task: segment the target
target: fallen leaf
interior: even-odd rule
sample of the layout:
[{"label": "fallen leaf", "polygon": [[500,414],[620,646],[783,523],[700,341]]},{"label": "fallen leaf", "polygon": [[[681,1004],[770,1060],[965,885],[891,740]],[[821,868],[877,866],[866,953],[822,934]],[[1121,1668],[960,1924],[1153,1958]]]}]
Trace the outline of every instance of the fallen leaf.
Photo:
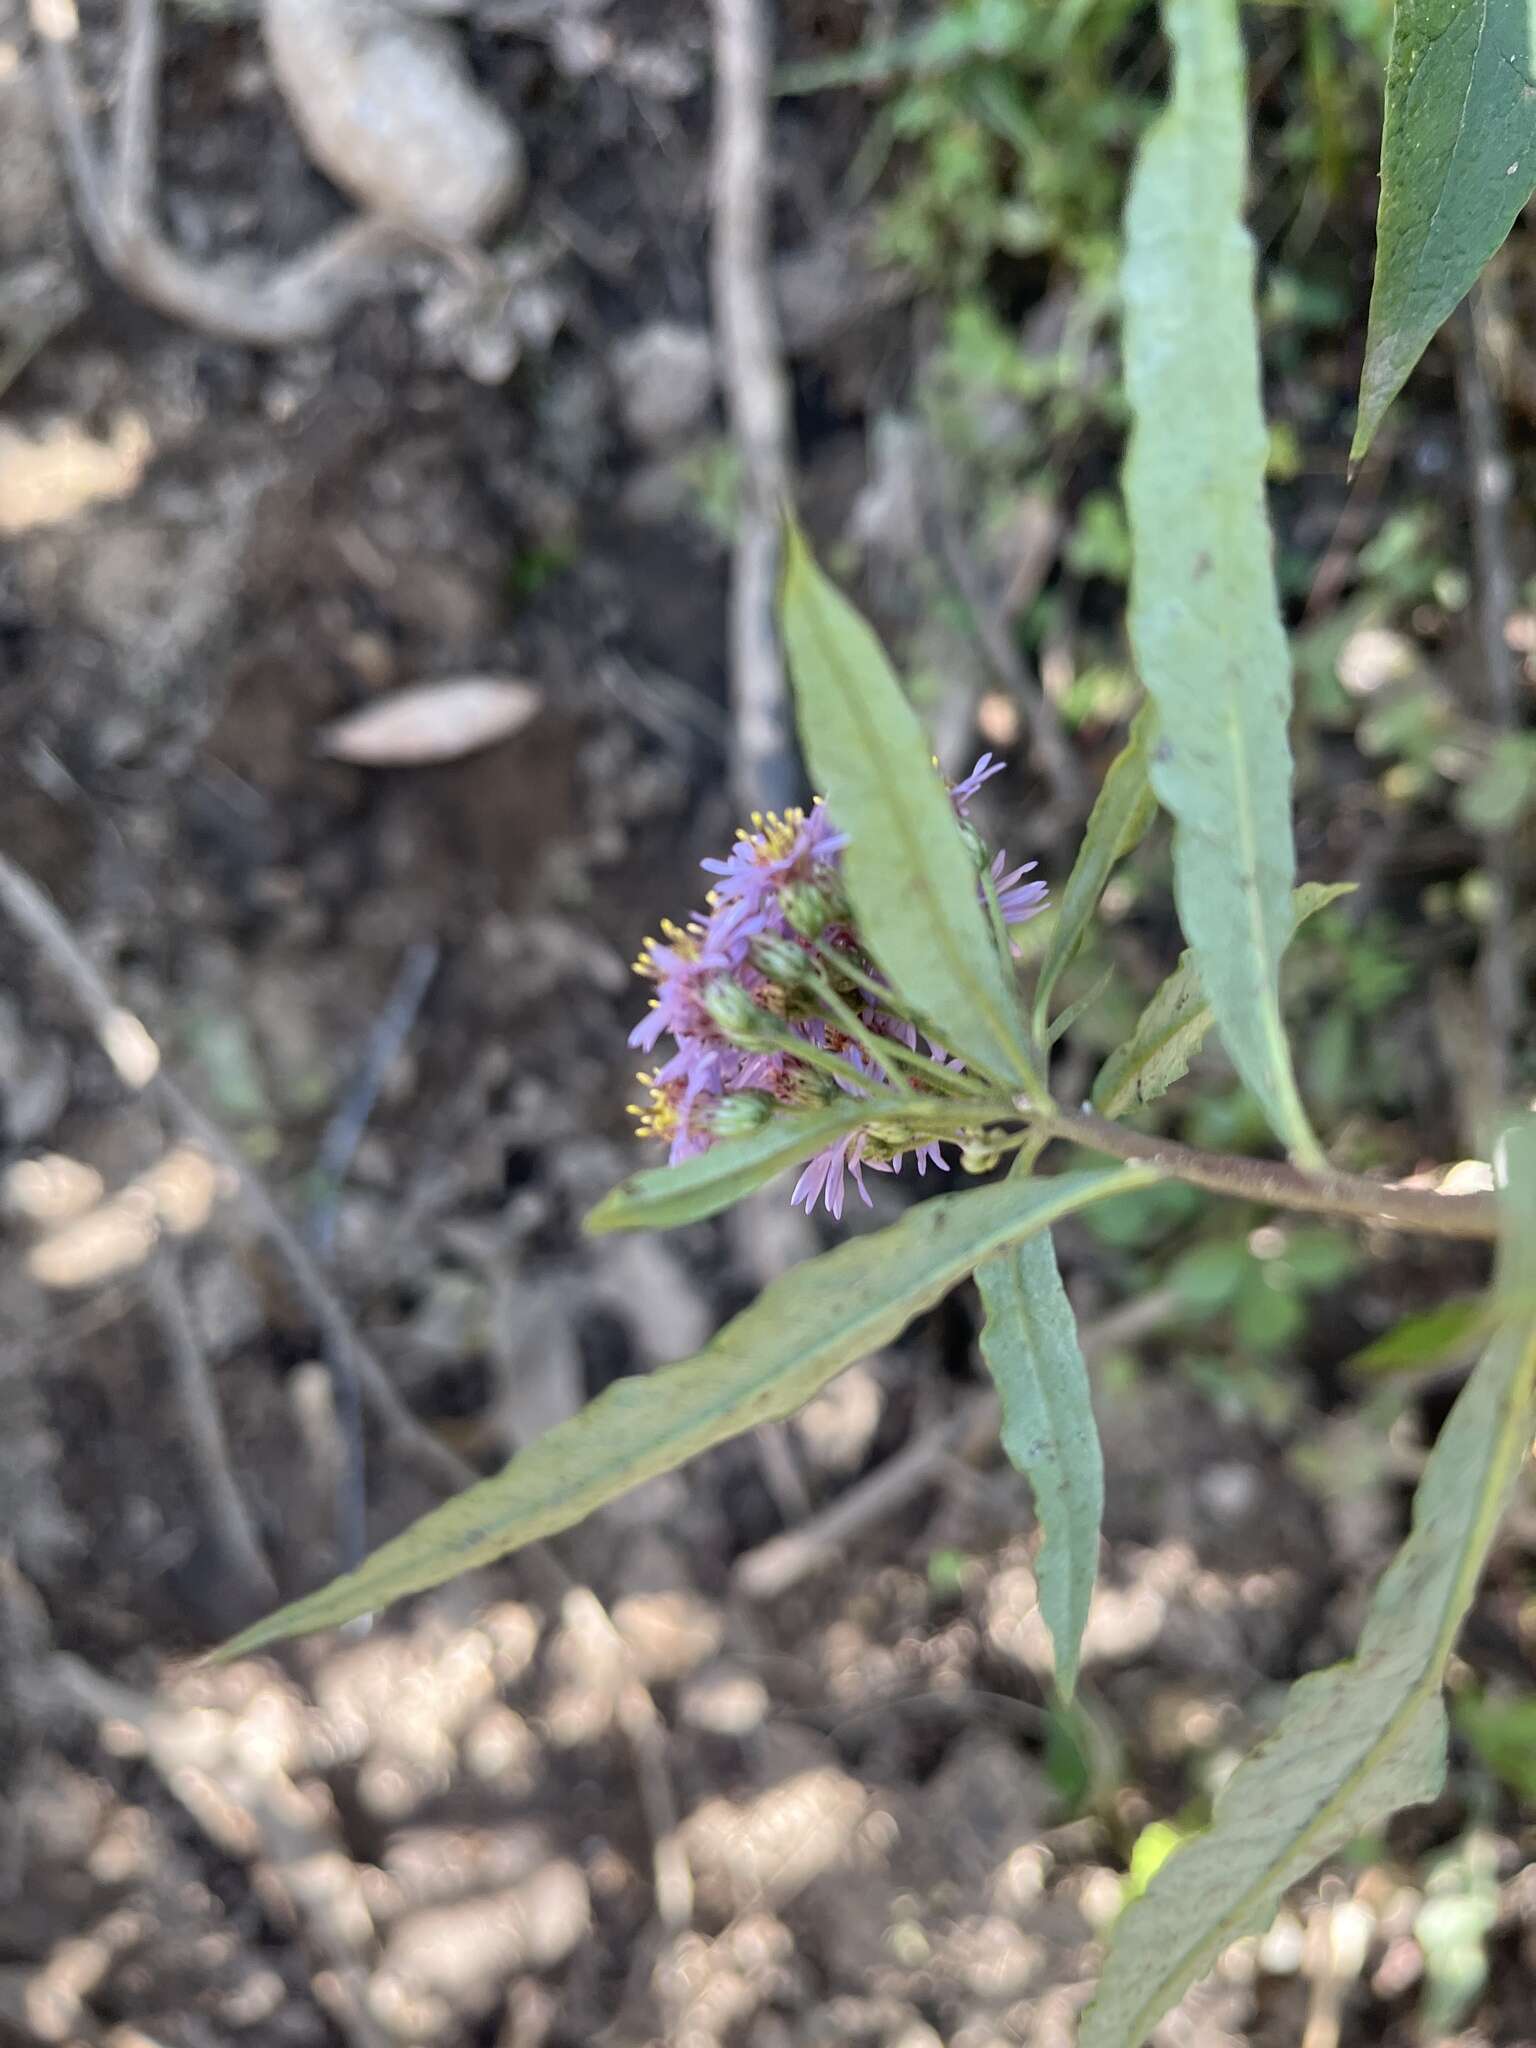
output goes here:
[{"label": "fallen leaf", "polygon": [[380,767],[407,766],[457,759],[509,737],[528,723],[541,707],[541,696],[531,684],[517,680],[475,676],[409,686],[379,698],[323,727],[318,740],[323,753],[356,765]]}]

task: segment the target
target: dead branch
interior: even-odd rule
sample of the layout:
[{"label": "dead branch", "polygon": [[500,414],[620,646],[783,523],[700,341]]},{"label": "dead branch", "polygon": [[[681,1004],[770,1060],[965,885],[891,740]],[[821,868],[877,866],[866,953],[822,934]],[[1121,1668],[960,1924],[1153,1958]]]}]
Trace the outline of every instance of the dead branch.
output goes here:
[{"label": "dead branch", "polygon": [[0,853],[0,909],[33,944],[66,986],[126,1085],[148,1095],[233,1178],[255,1220],[285,1265],[295,1293],[315,1320],[333,1382],[339,1424],[360,1459],[359,1396],[366,1398],[389,1444],[437,1487],[456,1492],[478,1476],[411,1414],[371,1350],[358,1335],[341,1300],[244,1155],[164,1068],[156,1045],[142,1022],[121,1006],[51,901],[19,867]]},{"label": "dead branch", "polygon": [[770,277],[769,42],[762,0],[712,0],[715,67],[712,276],[722,379],[744,472],[732,570],[730,621],[734,786],[740,809],[787,806],[796,796],[796,771],[783,660],[775,622],[781,522],[790,482],[790,406]]},{"label": "dead branch", "polygon": [[345,223],[287,262],[269,267],[233,260],[205,266],[190,263],[167,242],[155,218],[160,32],[160,0],[129,0],[120,91],[114,117],[110,153],[105,159],[92,133],[76,59],[79,29],[72,0],[28,0],[32,25],[41,49],[44,84],[81,227],[101,267],[128,292],[168,317],[209,335],[259,348],[279,348],[327,336],[351,307],[384,286],[388,261],[413,244],[399,225],[373,215]]},{"label": "dead branch", "polygon": [[[1457,397],[1466,449],[1471,509],[1479,639],[1489,720],[1497,738],[1518,728],[1516,657],[1505,635],[1516,601],[1516,583],[1511,554],[1509,524],[1515,479],[1491,374],[1488,283],[1479,283],[1453,321]],[[1519,970],[1514,924],[1513,844],[1509,830],[1486,834],[1484,867],[1489,886],[1489,908],[1477,963],[1487,1031],[1492,1114],[1496,1115],[1509,1095],[1512,1046],[1520,1020]]]},{"label": "dead branch", "polygon": [[264,1611],[276,1600],[276,1587],[232,1471],[227,1440],[207,1364],[184,1289],[177,1254],[167,1245],[150,1261],[146,1277],[147,1297],[164,1341],[187,1450],[210,1533],[227,1575],[253,1613]]},{"label": "dead branch", "polygon": [[1084,776],[1054,706],[1020,650],[1003,610],[991,600],[978,566],[965,541],[936,449],[928,519],[938,538],[938,550],[954,588],[971,619],[974,635],[1005,694],[1017,705],[1029,734],[1032,760],[1052,793],[1054,819],[1039,826],[1039,837],[1048,842],[1054,826],[1085,817],[1089,803]]}]

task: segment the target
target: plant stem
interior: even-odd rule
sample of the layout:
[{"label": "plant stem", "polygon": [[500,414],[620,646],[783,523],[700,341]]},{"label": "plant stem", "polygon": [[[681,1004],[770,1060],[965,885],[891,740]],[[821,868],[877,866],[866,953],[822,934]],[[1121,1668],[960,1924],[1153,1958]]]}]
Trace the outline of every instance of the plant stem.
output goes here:
[{"label": "plant stem", "polygon": [[891,1040],[883,1038],[864,1023],[838,993],[825,972],[818,970],[815,985],[820,1000],[843,1034],[854,1041],[884,1072],[892,1087],[900,1094],[910,1096],[915,1090],[903,1070],[898,1050]]},{"label": "plant stem", "polygon": [[[944,1086],[957,1095],[985,1095],[988,1085],[978,1077],[958,1069],[941,1067],[929,1056],[907,1047],[898,1040],[888,1041],[881,1038],[882,1054],[888,1044],[892,1056],[919,1073],[929,1085]],[[818,939],[812,943],[827,968],[829,981],[836,975],[862,989],[876,1008],[889,1009],[893,994],[824,940]]]},{"label": "plant stem", "polygon": [[1498,1237],[1497,1205],[1491,1194],[1447,1195],[1425,1189],[1403,1187],[1337,1171],[1303,1172],[1278,1161],[1206,1153],[1167,1138],[1144,1136],[1088,1112],[1038,1111],[1021,1101],[1019,1108],[1046,1134],[1125,1161],[1143,1161],[1157,1165],[1177,1179],[1237,1199],[1447,1237],[1491,1241]]}]

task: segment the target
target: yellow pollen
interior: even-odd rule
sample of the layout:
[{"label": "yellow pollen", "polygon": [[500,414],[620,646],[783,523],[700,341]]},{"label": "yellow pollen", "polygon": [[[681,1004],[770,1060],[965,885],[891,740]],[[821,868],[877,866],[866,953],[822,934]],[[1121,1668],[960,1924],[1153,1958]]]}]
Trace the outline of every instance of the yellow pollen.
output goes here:
[{"label": "yellow pollen", "polygon": [[647,937],[637,958],[632,964],[634,972],[645,978],[661,980],[663,971],[654,956],[663,946],[690,961],[698,958],[705,928],[692,921],[685,930],[666,918],[661,924],[662,939]]},{"label": "yellow pollen", "polygon": [[751,815],[752,830],[738,829],[737,839],[750,847],[754,859],[760,864],[768,864],[780,859],[790,852],[805,821],[805,812],[797,806],[784,813],[754,811]]},{"label": "yellow pollen", "polygon": [[655,1072],[639,1072],[637,1079],[649,1097],[645,1103],[628,1105],[627,1113],[637,1119],[635,1135],[641,1140],[669,1139],[675,1134],[680,1122],[678,1103],[683,1084],[676,1082],[664,1086],[658,1085]]}]

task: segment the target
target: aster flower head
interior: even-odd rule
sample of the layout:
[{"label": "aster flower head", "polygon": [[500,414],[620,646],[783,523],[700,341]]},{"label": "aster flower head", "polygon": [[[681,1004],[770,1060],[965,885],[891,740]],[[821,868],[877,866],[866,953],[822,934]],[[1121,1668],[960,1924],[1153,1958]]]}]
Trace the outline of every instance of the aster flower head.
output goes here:
[{"label": "aster flower head", "polygon": [[[850,1186],[869,1205],[865,1171],[897,1172],[910,1153],[919,1172],[949,1170],[940,1141],[881,1111],[881,1103],[933,1096],[936,1107],[953,1097],[964,1063],[918,1032],[864,950],[840,874],[847,839],[819,799],[807,809],[754,815],[726,857],[701,863],[713,880],[704,909],[682,926],[664,921],[659,939],[648,939],[634,966],[654,988],[648,1011],[629,1036],[636,1049],[653,1053],[669,1037],[675,1050],[640,1079],[646,1098],[632,1108],[640,1137],[666,1142],[671,1164],[698,1155],[716,1141],[761,1128],[776,1108],[824,1107],[845,1097],[870,1098],[870,1119],[810,1159],[793,1191],[792,1202],[841,1217]],[[1025,880],[1034,863],[1009,869],[1005,854],[983,851],[980,864],[989,872],[1006,924],[1020,924],[1043,907],[1045,883]],[[986,753],[949,792],[969,835],[966,806],[1003,766]]]},{"label": "aster flower head", "polygon": [[834,829],[824,805],[818,798],[808,812],[795,807],[783,813],[753,813],[750,829],[739,829],[734,847],[724,859],[705,859],[702,868],[718,878],[708,897],[712,909],[728,910],[734,906],[749,917],[779,906],[785,889],[816,883],[819,870],[833,870],[848,838]]}]

